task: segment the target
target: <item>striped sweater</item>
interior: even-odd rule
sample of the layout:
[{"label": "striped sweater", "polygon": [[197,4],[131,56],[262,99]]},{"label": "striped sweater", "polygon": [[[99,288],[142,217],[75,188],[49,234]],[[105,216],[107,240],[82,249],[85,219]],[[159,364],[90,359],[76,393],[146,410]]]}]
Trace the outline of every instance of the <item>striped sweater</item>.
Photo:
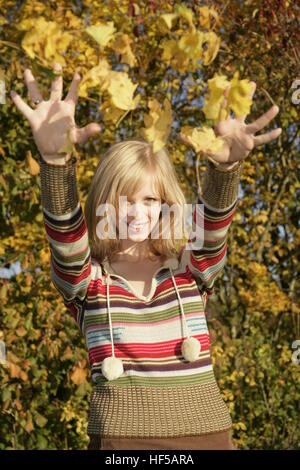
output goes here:
[{"label": "striped sweater", "polygon": [[[88,434],[106,437],[169,437],[194,436],[231,429],[232,423],[228,409],[221,396],[213,371],[210,348],[210,338],[205,315],[205,305],[214,288],[214,281],[226,263],[227,235],[237,204],[238,186],[243,165],[239,165],[227,172],[221,172],[209,161],[204,175],[198,202],[204,209],[204,242],[201,249],[184,249],[180,259],[169,259],[154,275],[150,294],[146,297],[138,296],[128,281],[121,276],[112,273],[108,262],[100,263],[91,257],[86,224],[78,194],[76,176],[76,159],[72,158],[65,166],[49,165],[40,158],[43,217],[51,255],[51,273],[54,286],[62,296],[65,305],[80,329],[85,339],[89,357],[93,386],[88,427]],[[101,367],[103,360],[112,354],[112,347],[108,314],[108,288],[109,292],[109,312],[111,319],[115,357],[122,359],[125,372],[118,378],[109,382],[102,374]],[[185,361],[181,353],[181,346],[186,333],[179,309],[183,309],[189,334],[200,342],[201,348],[198,359],[192,362]]]}]

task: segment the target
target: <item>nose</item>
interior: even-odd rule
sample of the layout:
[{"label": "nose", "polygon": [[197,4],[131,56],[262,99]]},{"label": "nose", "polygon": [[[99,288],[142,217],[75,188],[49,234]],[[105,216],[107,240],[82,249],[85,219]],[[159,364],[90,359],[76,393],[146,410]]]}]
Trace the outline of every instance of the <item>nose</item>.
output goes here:
[{"label": "nose", "polygon": [[128,211],[128,216],[131,217],[135,218],[139,220],[140,219],[146,214],[146,210],[143,204],[137,203],[136,203],[131,206],[130,207]]}]

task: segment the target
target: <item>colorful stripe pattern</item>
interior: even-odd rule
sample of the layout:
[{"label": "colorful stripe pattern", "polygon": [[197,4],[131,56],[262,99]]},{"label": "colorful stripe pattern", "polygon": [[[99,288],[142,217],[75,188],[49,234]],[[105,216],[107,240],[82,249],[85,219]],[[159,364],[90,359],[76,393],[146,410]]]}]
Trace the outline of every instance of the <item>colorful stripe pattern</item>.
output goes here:
[{"label": "colorful stripe pattern", "polygon": [[[231,207],[221,211],[214,211],[206,206],[204,200],[199,197],[199,204],[204,204],[204,219],[205,241],[201,250],[184,250],[179,266],[174,272],[175,279],[182,300],[188,326],[192,335],[201,342],[200,360],[190,363],[184,361],[180,352],[184,334],[178,301],[169,270],[164,268],[158,272],[154,280],[156,287],[153,297],[147,301],[137,298],[131,290],[130,285],[120,278],[113,278],[110,287],[110,298],[115,350],[115,355],[123,360],[125,376],[115,381],[122,384],[135,383],[152,384],[156,379],[163,385],[162,379],[166,379],[165,384],[192,383],[201,379],[202,375],[212,370],[210,354],[210,342],[204,309],[207,298],[213,293],[214,281],[225,264],[227,232],[233,217],[236,201]],[[86,226],[80,202],[71,214],[55,216],[44,209],[44,221],[51,252],[51,270],[53,282],[58,291],[62,294],[65,304],[71,312],[86,340],[92,374],[92,380],[96,383],[105,383],[106,379],[101,375],[101,366],[103,359],[112,354],[107,313],[106,281],[101,265],[90,256]]]},{"label": "colorful stripe pattern", "polygon": [[[146,387],[150,398],[155,395],[154,390],[182,390],[182,397],[189,386],[200,394],[203,387],[217,387],[213,370],[210,351],[210,338],[205,315],[205,306],[208,298],[213,292],[215,280],[226,262],[227,234],[232,221],[237,203],[237,190],[235,190],[230,204],[223,208],[218,207],[218,202],[199,196],[198,203],[202,205],[203,211],[204,243],[200,249],[185,249],[179,261],[179,266],[173,272],[182,303],[190,335],[200,340],[201,348],[199,358],[193,362],[186,361],[181,354],[181,346],[185,336],[185,330],[176,293],[169,269],[164,267],[157,271],[153,280],[155,287],[152,297],[146,300],[138,298],[127,281],[119,276],[111,276],[111,283],[109,287],[111,322],[112,320],[115,355],[123,360],[124,374],[116,380],[109,382],[102,376],[101,369],[102,361],[112,354],[108,319],[106,273],[104,267],[91,257],[88,242],[87,229],[80,201],[76,205],[72,211],[64,215],[54,215],[43,206],[44,222],[51,253],[51,270],[53,282],[85,338],[89,356],[92,380],[96,385],[97,394],[95,399],[100,401],[100,409],[104,406],[101,397],[105,389],[109,395],[110,410],[114,409],[112,389],[128,391],[133,403],[127,403],[131,409],[135,409],[133,390]],[[98,423],[90,428],[91,433],[103,431],[105,436],[112,435],[109,431],[108,413],[99,417],[96,412],[92,419]],[[225,413],[222,399],[219,394],[217,408],[222,410],[224,422],[222,429],[227,429],[231,424],[229,413]],[[193,402],[176,404],[177,408],[193,413]],[[214,431],[218,430],[219,415],[214,414]],[[185,434],[184,427],[179,427],[177,435]],[[197,422],[190,434],[197,434]],[[129,435],[118,433],[115,428],[114,435]],[[142,436],[144,432],[140,432],[134,435]],[[201,407],[200,413],[207,411]],[[240,178],[236,177],[235,186]],[[202,432],[208,432],[207,426]]]}]

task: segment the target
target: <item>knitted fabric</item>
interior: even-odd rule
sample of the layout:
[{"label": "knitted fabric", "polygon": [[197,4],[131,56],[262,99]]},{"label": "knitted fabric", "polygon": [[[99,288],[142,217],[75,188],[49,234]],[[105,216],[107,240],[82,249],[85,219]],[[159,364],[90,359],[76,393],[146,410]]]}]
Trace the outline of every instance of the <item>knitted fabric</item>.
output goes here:
[{"label": "knitted fabric", "polygon": [[[198,203],[204,205],[204,243],[201,249],[185,249],[174,270],[175,289],[167,264],[158,269],[153,278],[150,293],[147,297],[139,297],[127,279],[107,271],[107,265],[91,257],[85,220],[77,192],[76,171],[76,161],[73,157],[65,166],[41,164],[41,181],[44,222],[51,255],[51,272],[54,285],[63,298],[65,305],[78,325],[86,341],[91,370],[91,378],[95,385],[92,391],[88,430],[88,435],[106,438],[164,438],[197,436],[229,430],[232,425],[230,414],[221,396],[213,371],[210,350],[210,340],[205,313],[205,306],[208,298],[213,292],[215,280],[226,262],[227,234],[237,203],[238,186],[243,164],[239,164],[225,174],[209,163],[203,177]],[[115,356],[122,359],[125,372],[117,379],[108,382],[101,372],[102,361],[112,353],[107,301],[107,279],[109,279],[110,310]],[[180,308],[183,308],[190,334],[201,343],[200,356],[193,362],[186,361],[181,355],[181,347],[185,334]]]}]

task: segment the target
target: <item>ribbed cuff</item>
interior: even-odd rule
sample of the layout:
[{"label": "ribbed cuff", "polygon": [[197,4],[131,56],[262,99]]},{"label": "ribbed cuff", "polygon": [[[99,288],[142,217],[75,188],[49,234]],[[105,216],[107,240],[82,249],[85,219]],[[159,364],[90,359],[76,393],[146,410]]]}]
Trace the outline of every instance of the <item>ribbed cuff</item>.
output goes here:
[{"label": "ribbed cuff", "polygon": [[54,215],[63,215],[74,210],[78,204],[79,200],[77,187],[76,170],[76,159],[74,155],[69,159],[65,165],[61,165],[49,164],[43,160],[41,155],[39,159],[40,166],[41,192],[42,207]]},{"label": "ribbed cuff", "polygon": [[237,198],[238,194],[238,187],[243,168],[243,161],[240,161],[239,164],[234,167],[230,170],[225,171],[219,170],[208,160],[207,168],[204,174],[202,183],[201,184],[201,196],[205,202],[212,207],[222,209],[226,208],[232,205]]}]

